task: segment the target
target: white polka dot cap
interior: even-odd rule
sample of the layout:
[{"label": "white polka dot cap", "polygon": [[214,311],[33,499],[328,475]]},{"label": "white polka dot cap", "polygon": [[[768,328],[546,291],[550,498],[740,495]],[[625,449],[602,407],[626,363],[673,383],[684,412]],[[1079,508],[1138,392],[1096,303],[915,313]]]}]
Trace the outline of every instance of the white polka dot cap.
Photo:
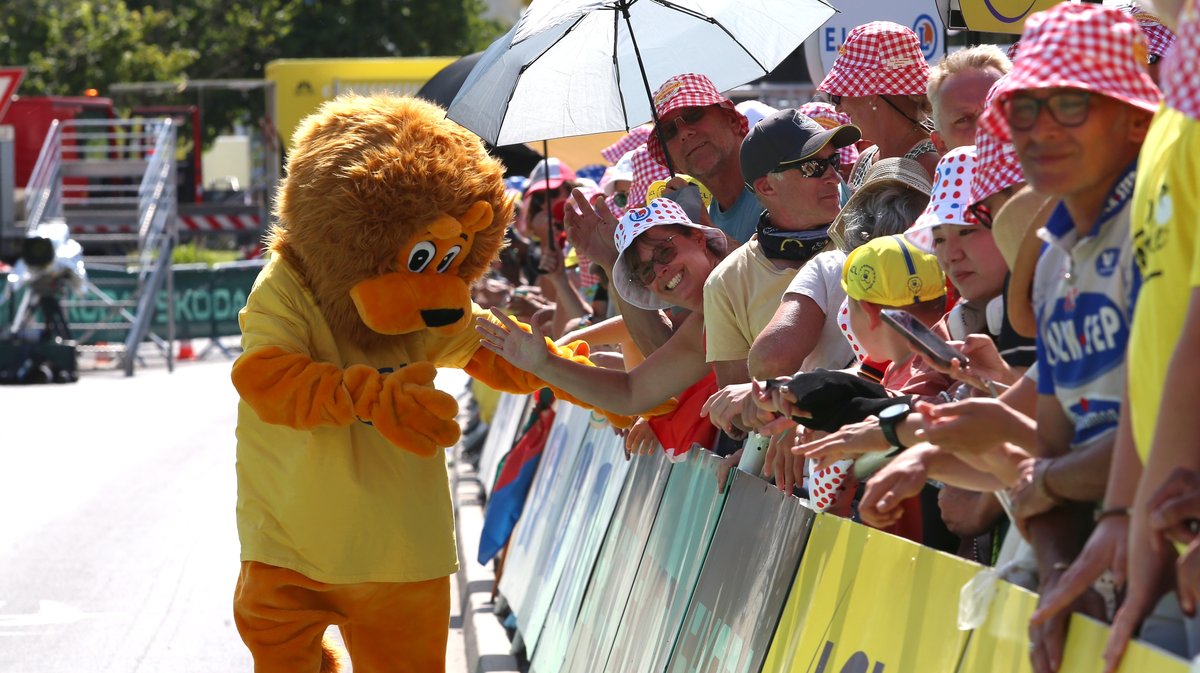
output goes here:
[{"label": "white polka dot cap", "polygon": [[633,277],[632,258],[637,254],[629,250],[639,236],[656,227],[664,225],[679,225],[699,230],[704,233],[706,238],[715,241],[723,248],[726,238],[720,230],[696,224],[690,220],[681,206],[666,197],[653,200],[644,207],[632,208],[620,220],[614,232],[614,242],[618,251],[618,256],[613,268],[613,281],[620,296],[629,303],[644,309],[655,310],[669,308],[671,304],[657,296],[652,290],[642,284]]},{"label": "white polka dot cap", "polygon": [[972,225],[978,223],[968,212],[968,207],[971,203],[971,188],[975,172],[977,156],[976,146],[970,145],[949,150],[937,164],[930,202],[924,211],[905,234],[909,241],[926,252],[933,250],[932,227],[940,225]]}]

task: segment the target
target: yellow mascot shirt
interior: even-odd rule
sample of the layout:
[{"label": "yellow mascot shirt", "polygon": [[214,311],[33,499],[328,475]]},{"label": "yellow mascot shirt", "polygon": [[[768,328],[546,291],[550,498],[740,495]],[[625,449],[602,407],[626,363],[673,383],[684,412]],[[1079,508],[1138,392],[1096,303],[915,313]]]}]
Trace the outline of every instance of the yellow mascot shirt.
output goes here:
[{"label": "yellow mascot shirt", "polygon": [[1134,249],[1142,284],[1136,307],[1127,357],[1128,380],[1133,434],[1139,455],[1144,464],[1150,451],[1168,366],[1183,328],[1183,322],[1192,289],[1200,285],[1200,239],[1195,235],[1200,214],[1200,164],[1200,123],[1173,109],[1163,107],[1155,117],[1143,146],[1132,207],[1131,222]]},{"label": "yellow mascot shirt", "polygon": [[[371,426],[359,421],[346,427],[321,427],[308,432],[262,422],[246,401],[240,401],[237,431],[237,518],[243,561],[257,561],[297,571],[310,579],[333,584],[422,581],[449,575],[457,570],[452,503],[443,453],[425,459],[393,446]],[[412,362],[429,361],[438,366],[462,368],[480,346],[477,334],[469,328],[449,338],[422,333],[399,339],[393,352],[371,358],[332,334],[313,298],[290,265],[276,255],[261,272],[240,316],[244,352],[272,345],[345,368],[355,364],[397,369]]]}]

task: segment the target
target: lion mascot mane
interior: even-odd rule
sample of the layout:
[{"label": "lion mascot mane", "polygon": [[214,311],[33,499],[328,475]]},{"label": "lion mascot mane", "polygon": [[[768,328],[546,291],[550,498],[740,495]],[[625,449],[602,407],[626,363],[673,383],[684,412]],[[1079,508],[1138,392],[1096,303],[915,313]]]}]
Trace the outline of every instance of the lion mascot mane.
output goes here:
[{"label": "lion mascot mane", "polygon": [[[242,562],[235,595],[235,621],[259,672],[335,670],[339,662],[323,638],[327,626],[338,625],[355,670],[443,671],[449,616],[449,576],[457,570],[451,498],[442,450],[459,439],[456,399],[432,387],[436,367],[457,367],[498,390],[527,394],[545,385],[482,347],[471,325],[477,315],[489,315],[471,302],[469,289],[497,257],[514,207],[504,188],[502,164],[488,156],[479,138],[444,117],[444,110],[415,98],[347,95],[327,103],[298,127],[277,198],[269,244],[271,255],[240,314],[243,352],[233,366],[232,380],[240,396],[237,436],[238,522]],[[559,347],[546,340],[551,352],[589,364],[585,343]],[[615,423],[627,425],[630,419],[610,416]]]}]

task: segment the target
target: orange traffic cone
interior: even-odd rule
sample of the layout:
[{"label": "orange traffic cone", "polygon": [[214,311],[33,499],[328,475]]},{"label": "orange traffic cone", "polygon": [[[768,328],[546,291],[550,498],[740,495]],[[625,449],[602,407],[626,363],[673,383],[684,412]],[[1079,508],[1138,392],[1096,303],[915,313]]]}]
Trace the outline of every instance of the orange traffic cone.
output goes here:
[{"label": "orange traffic cone", "polygon": [[177,356],[177,360],[190,360],[195,359],[196,355],[191,343],[191,339],[185,339],[180,341],[179,349]]}]

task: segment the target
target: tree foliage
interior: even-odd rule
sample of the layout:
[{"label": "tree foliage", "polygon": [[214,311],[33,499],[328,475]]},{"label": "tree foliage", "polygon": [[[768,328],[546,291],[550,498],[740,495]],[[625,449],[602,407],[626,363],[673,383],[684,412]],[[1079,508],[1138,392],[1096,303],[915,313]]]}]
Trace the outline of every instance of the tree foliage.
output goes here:
[{"label": "tree foliage", "polygon": [[[0,0],[0,64],[25,66],[26,76],[20,91],[23,95],[79,95],[89,88],[110,95],[112,85],[125,82],[170,82],[206,79],[261,79],[266,63],[276,58],[313,58],[460,55],[482,49],[505,28],[482,18],[483,0],[254,0],[142,0],[29,0]],[[232,91],[187,92],[182,94],[120,96],[116,101],[122,105],[203,105],[206,140],[228,130],[235,121],[252,121],[262,109],[261,95]]]}]

